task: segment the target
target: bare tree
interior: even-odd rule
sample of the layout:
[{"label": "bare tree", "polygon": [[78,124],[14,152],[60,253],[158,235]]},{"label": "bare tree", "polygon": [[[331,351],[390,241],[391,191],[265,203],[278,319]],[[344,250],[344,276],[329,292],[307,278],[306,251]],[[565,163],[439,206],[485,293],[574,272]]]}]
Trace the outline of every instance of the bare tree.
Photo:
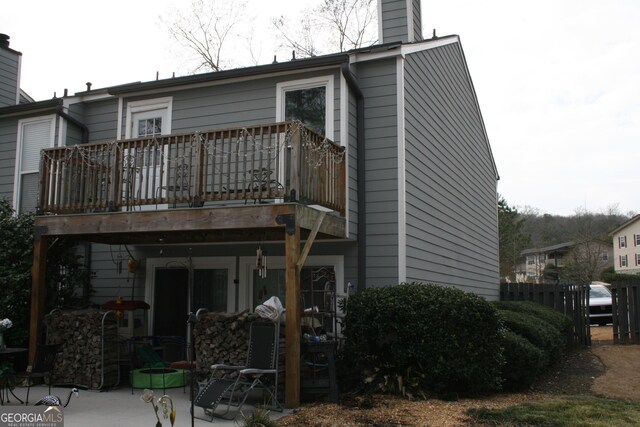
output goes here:
[{"label": "bare tree", "polygon": [[273,21],[274,26],[283,39],[282,45],[291,49],[301,56],[311,56],[336,50],[341,52],[373,44],[377,41],[377,4],[375,0],[324,0],[319,6],[305,10],[303,19],[292,24],[290,17],[281,16]]},{"label": "bare tree", "polygon": [[377,2],[374,0],[325,0],[319,9],[320,13],[320,18],[328,21],[331,27],[336,31],[333,36],[337,36],[338,48],[340,52],[372,44],[377,41],[376,27],[377,17]]},{"label": "bare tree", "polygon": [[245,18],[246,1],[199,0],[193,0],[187,14],[177,11],[175,17],[168,22],[163,21],[172,37],[193,55],[198,64],[195,71],[203,69],[214,71],[219,71],[230,65],[231,61],[226,59],[224,50],[230,38],[238,36],[231,31]]},{"label": "bare tree", "polygon": [[577,210],[574,219],[574,246],[565,257],[564,262],[564,266],[560,272],[561,279],[581,283],[590,283],[591,281],[598,280],[599,276],[604,269],[610,265],[608,253],[611,249],[611,242],[606,233],[601,230],[597,223],[595,215],[586,211],[587,210],[582,208]]},{"label": "bare tree", "polygon": [[299,55],[297,56],[310,57],[320,54],[320,50],[317,46],[317,39],[318,29],[321,25],[311,15],[307,14],[295,27],[295,31],[290,31],[291,25],[285,16],[281,16],[273,20],[273,25],[283,39],[281,46],[291,49]]}]

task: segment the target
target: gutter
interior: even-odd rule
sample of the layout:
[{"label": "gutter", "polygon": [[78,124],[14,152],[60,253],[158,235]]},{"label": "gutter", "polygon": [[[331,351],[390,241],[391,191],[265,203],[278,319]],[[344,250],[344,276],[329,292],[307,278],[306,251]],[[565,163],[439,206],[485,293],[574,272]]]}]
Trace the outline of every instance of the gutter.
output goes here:
[{"label": "gutter", "polygon": [[365,152],[364,129],[364,97],[355,77],[352,73],[348,62],[341,63],[341,71],[349,87],[356,94],[357,112],[357,173],[358,215],[357,213],[358,223],[357,228],[358,234],[357,249],[358,253],[357,257],[358,261],[357,274],[357,290],[362,292],[366,287],[366,233],[365,196],[366,192],[365,169]]}]

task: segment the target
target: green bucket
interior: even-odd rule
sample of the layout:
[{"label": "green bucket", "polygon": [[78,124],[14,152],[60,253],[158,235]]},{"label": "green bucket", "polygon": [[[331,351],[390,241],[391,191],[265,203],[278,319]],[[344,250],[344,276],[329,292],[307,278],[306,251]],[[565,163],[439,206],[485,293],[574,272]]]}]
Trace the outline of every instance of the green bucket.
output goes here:
[{"label": "green bucket", "polygon": [[139,388],[158,389],[182,387],[186,385],[187,373],[184,369],[160,368],[144,368],[142,369],[137,369],[130,372],[131,378],[131,383],[133,388]]}]

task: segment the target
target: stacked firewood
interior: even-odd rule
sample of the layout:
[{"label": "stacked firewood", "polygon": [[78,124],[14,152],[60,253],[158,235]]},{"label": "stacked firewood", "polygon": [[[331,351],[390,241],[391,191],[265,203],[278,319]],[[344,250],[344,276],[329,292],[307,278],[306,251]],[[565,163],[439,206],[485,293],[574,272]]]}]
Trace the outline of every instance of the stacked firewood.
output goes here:
[{"label": "stacked firewood", "polygon": [[194,340],[196,352],[197,368],[198,373],[206,375],[210,370],[212,364],[244,365],[246,363],[250,324],[257,319],[260,319],[258,315],[245,311],[240,313],[227,314],[223,313],[209,313],[200,317],[194,328]]},{"label": "stacked firewood", "polygon": [[117,322],[114,311],[107,313],[96,310],[76,310],[72,311],[55,311],[48,315],[45,320],[47,327],[47,344],[62,344],[60,352],[57,356],[52,378],[53,384],[66,384],[95,389],[113,386],[117,385],[119,378],[117,327]]}]

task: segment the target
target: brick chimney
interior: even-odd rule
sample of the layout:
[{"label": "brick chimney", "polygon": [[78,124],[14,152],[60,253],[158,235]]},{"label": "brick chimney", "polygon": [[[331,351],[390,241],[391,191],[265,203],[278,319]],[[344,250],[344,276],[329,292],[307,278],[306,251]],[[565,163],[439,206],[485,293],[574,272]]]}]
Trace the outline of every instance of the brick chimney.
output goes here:
[{"label": "brick chimney", "polygon": [[399,42],[408,43],[422,40],[421,5],[419,0],[378,0],[378,13],[379,37],[380,43]]}]

